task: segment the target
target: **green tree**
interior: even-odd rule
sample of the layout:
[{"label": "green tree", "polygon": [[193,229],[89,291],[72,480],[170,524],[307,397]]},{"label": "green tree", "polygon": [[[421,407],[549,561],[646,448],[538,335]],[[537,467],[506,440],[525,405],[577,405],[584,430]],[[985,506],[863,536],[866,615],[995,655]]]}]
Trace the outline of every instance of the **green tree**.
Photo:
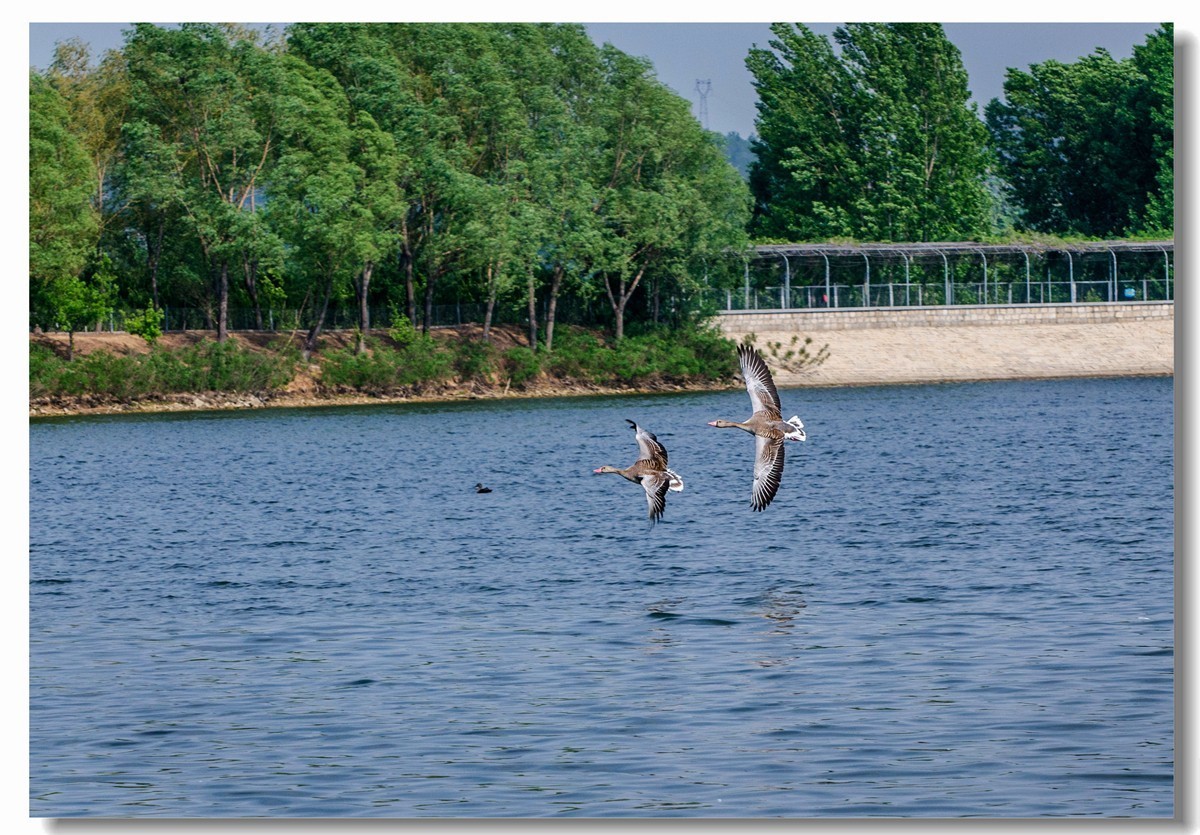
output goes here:
[{"label": "green tree", "polygon": [[357,169],[355,173],[355,187],[358,210],[354,213],[356,248],[359,260],[354,281],[359,320],[357,352],[364,353],[366,349],[365,336],[371,326],[369,300],[371,280],[379,264],[397,251],[401,225],[406,211],[402,183],[406,161],[399,153],[393,136],[381,129],[370,114],[360,111],[352,119],[350,159]]},{"label": "green tree", "polygon": [[735,231],[744,228],[748,201],[741,179],[725,159],[718,142],[691,117],[689,104],[654,78],[647,63],[606,46],[604,56],[609,76],[601,118],[606,140],[597,171],[598,212],[604,233],[602,259],[596,264],[603,290],[614,315],[616,339],[624,338],[626,309],[643,279],[652,281],[655,290],[651,295],[651,318],[657,319],[657,303],[663,283],[685,274],[690,257],[717,241],[727,246],[738,240]]},{"label": "green tree", "polygon": [[1151,135],[1153,154],[1157,164],[1154,187],[1148,192],[1143,216],[1135,225],[1139,231],[1155,234],[1174,234],[1174,34],[1173,23],[1165,23],[1149,36],[1145,44],[1134,47],[1133,62],[1145,80],[1144,101],[1148,111],[1146,117]]},{"label": "green tree", "polygon": [[280,66],[283,77],[275,111],[282,152],[263,183],[271,195],[266,218],[289,245],[291,262],[303,277],[313,312],[304,345],[304,357],[308,360],[323,329],[331,299],[348,284],[349,277],[370,254],[366,249],[370,242],[361,235],[367,210],[358,197],[363,171],[350,160],[352,141],[345,96],[333,76],[290,55],[281,57]]},{"label": "green tree", "polygon": [[116,281],[111,261],[102,255],[85,275],[68,274],[59,276],[50,281],[45,297],[47,312],[54,327],[68,332],[68,360],[73,360],[75,347],[74,334],[95,324],[111,313],[116,293]]},{"label": "green tree", "polygon": [[94,172],[86,152],[77,136],[70,131],[68,112],[62,97],[42,75],[30,73],[29,213],[30,233],[29,263],[31,303],[35,321],[47,327],[63,322],[63,310],[76,309],[72,300],[84,296],[81,275],[94,249],[98,234],[96,211],[90,202]]},{"label": "green tree", "polygon": [[253,242],[261,237],[256,229],[262,218],[256,210],[266,173],[278,146],[276,111],[279,74],[276,55],[257,46],[255,32],[237,27],[184,23],[177,30],[137,23],[125,47],[130,83],[130,118],[132,132],[140,138],[143,149],[165,162],[174,179],[169,198],[176,202],[200,245],[211,279],[218,341],[227,339],[231,271],[242,265]]},{"label": "green tree", "polygon": [[748,180],[751,166],[755,158],[751,145],[751,139],[743,138],[737,131],[729,131],[723,137],[723,147],[727,159],[743,178]]},{"label": "green tree", "polygon": [[850,73],[838,58],[829,40],[816,34],[804,25],[772,24],[773,38],[766,49],[752,47],[746,60],[759,98],[756,126],[757,138],[750,142],[757,159],[751,167],[749,180],[755,202],[750,232],[759,237],[810,240],[854,235],[855,229],[850,207],[864,186],[857,151],[863,118]]},{"label": "green tree", "polygon": [[837,28],[833,36],[841,52],[802,25],[773,24],[772,50],[753,49],[746,60],[759,94],[758,140],[753,145],[758,158],[750,173],[756,204],[752,231],[759,236],[812,239],[846,236],[879,241],[924,241],[977,236],[985,232],[988,214],[986,133],[971,103],[961,56],[938,24],[894,24],[860,23]]},{"label": "green tree", "polygon": [[1044,233],[1116,236],[1128,233],[1146,213],[1148,195],[1156,196],[1152,215],[1158,223],[1165,219],[1170,178],[1173,135],[1171,36],[1164,31],[1139,51],[1140,60],[1116,60],[1103,48],[1071,64],[1051,60],[1030,66],[1028,72],[1010,68],[1004,84],[1004,99],[993,99],[986,107],[987,123],[1003,175],[1024,228]]},{"label": "green tree", "polygon": [[72,132],[79,138],[92,163],[93,187],[90,199],[100,226],[100,237],[120,209],[120,205],[111,205],[109,199],[114,192],[110,177],[120,158],[121,131],[126,115],[128,100],[128,86],[123,56],[119,51],[109,51],[98,66],[92,65],[89,47],[82,40],[75,38],[56,45],[54,59],[45,76],[62,95],[69,114]]},{"label": "green tree", "polygon": [[861,168],[867,179],[852,208],[864,235],[876,240],[925,241],[977,236],[985,232],[988,202],[984,181],[987,168],[987,133],[969,99],[968,79],[958,49],[947,39],[940,24],[918,23],[879,24],[855,23],[834,32],[856,89],[865,101],[866,122],[862,126]]}]

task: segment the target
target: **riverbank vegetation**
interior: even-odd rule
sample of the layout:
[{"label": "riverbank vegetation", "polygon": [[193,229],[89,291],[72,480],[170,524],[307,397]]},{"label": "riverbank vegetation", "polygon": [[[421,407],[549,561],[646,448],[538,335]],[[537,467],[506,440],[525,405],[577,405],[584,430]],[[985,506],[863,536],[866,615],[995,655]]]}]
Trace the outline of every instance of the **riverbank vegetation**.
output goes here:
[{"label": "riverbank vegetation", "polygon": [[[761,102],[751,147],[701,129],[686,100],[659,82],[649,62],[593,42],[579,24],[297,23],[275,33],[237,24],[188,23],[175,27],[135,24],[122,47],[95,60],[80,41],[61,43],[52,67],[30,73],[30,328],[68,334],[63,357],[34,349],[30,394],[91,390],[115,398],[215,387],[278,389],[308,364],[320,366],[318,387],[376,393],[471,379],[511,387],[550,377],[626,386],[657,377],[697,381],[731,373],[730,351],[701,326],[718,296],[743,287],[745,249],[755,242],[990,240],[1028,236],[1173,236],[1173,28],[1166,24],[1119,62],[1101,50],[1071,65],[1052,61],[1009,71],[1004,96],[979,109],[971,100],[960,55],[939,24],[847,24],[825,39],[800,24],[775,24],[775,41],[747,56]],[[143,356],[74,359],[73,337],[102,321],[154,342],[164,330],[205,329],[222,345],[235,329],[293,334],[270,359],[226,347],[152,348]],[[438,337],[439,325],[479,323],[471,339]],[[322,339],[330,328],[352,329],[354,340],[329,348]],[[494,337],[500,324],[519,325],[520,341],[499,345]]]},{"label": "riverbank vegetation", "polygon": [[106,333],[85,335],[90,349],[68,360],[66,343],[49,335],[34,338],[30,348],[30,396],[32,403],[51,406],[129,404],[138,401],[164,401],[176,395],[215,392],[252,394],[265,402],[299,391],[315,400],[335,401],[343,396],[406,397],[473,392],[518,394],[524,391],[629,390],[707,387],[730,380],[737,369],[736,346],[709,327],[641,328],[615,343],[601,333],[575,326],[563,326],[554,354],[529,350],[519,329],[500,326],[485,343],[476,327],[439,329],[430,335],[407,334],[401,329],[371,332],[360,340],[355,333],[328,334],[318,351],[304,360],[302,336],[239,333],[222,342],[194,332],[168,335],[152,342]]}]

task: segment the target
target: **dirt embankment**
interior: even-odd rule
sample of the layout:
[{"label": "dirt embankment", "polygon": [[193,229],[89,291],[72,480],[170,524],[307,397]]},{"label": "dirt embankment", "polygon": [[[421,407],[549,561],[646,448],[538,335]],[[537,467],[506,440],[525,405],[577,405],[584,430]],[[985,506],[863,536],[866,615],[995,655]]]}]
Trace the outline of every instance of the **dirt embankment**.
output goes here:
[{"label": "dirt embankment", "polygon": [[[521,387],[514,387],[501,380],[452,381],[422,388],[419,393],[375,394],[330,391],[319,385],[321,353],[354,346],[353,332],[337,331],[322,335],[309,365],[298,365],[294,378],[282,390],[251,393],[211,392],[182,393],[126,402],[114,402],[90,396],[40,398],[30,401],[30,417],[239,409],[273,407],[300,407],[592,395],[602,394],[723,390],[741,385],[736,381],[682,385],[664,382],[630,387],[601,386],[575,380],[556,379],[545,374]],[[148,354],[151,348],[143,338],[125,333],[75,333],[74,348],[76,357],[100,350],[120,355]],[[303,333],[244,332],[231,332],[229,338],[250,351],[275,352],[290,343],[299,351],[304,337]],[[529,344],[525,330],[516,326],[493,326],[490,341],[500,350]],[[164,333],[157,342],[163,348],[178,349],[214,338],[209,330]],[[65,358],[68,350],[68,335],[61,333],[35,333],[30,335],[31,344],[44,345]],[[432,333],[438,339],[482,338],[482,327],[476,324],[435,329]],[[370,334],[386,344],[390,342],[384,330]]]}]

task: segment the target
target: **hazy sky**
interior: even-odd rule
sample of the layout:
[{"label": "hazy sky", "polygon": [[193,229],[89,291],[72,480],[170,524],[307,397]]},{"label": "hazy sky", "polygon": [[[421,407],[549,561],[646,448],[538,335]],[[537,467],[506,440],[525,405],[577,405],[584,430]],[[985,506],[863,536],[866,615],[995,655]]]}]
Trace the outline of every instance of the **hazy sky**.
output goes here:
[{"label": "hazy sky", "polygon": [[[743,62],[752,45],[765,47],[772,36],[766,23],[614,23],[587,23],[588,32],[599,44],[606,41],[628,53],[650,58],[660,79],[693,104],[693,112],[698,114],[697,80],[712,81],[707,100],[708,128],[722,133],[735,130],[747,137],[754,131],[755,101],[752,79]],[[1025,69],[1031,64],[1054,58],[1069,63],[1102,47],[1118,58],[1130,57],[1134,44],[1139,44],[1159,26],[1158,22],[1136,23],[949,23],[944,25],[948,37],[961,51],[974,100],[982,107],[990,99],[1001,96],[1005,70],[1010,67]],[[43,70],[51,60],[55,42],[78,36],[92,44],[94,53],[123,45],[122,31],[129,23],[30,23],[30,65]],[[837,23],[809,24],[818,34],[830,35]]]}]

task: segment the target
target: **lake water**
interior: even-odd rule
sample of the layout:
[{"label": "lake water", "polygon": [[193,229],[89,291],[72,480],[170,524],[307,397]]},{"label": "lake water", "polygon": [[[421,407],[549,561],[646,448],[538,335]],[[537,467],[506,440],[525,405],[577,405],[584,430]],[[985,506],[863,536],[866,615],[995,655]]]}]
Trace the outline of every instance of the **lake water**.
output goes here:
[{"label": "lake water", "polygon": [[[746,392],[42,420],[31,421],[30,690],[32,816],[748,817],[1173,816],[1173,380],[1160,378],[783,390],[784,413],[803,417],[809,441],[790,445],[781,490],[765,513],[749,510],[752,439],[705,423],[748,415]],[[632,463],[637,451],[626,417],[659,435],[687,489],[669,495],[664,521],[651,529],[641,488],[593,468]]]}]

